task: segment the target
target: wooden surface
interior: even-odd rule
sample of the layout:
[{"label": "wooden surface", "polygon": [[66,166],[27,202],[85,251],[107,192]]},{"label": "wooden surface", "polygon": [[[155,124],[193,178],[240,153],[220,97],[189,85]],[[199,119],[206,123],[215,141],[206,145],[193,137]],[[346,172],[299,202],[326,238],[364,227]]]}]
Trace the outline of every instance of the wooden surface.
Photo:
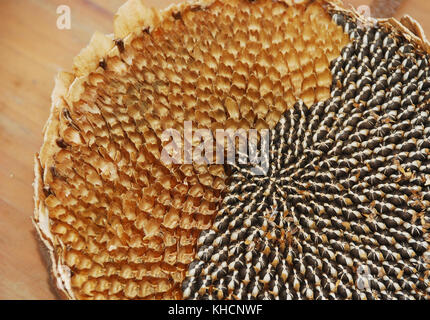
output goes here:
[{"label": "wooden surface", "polygon": [[[124,0],[0,0],[0,299],[53,299],[54,295],[50,290],[47,272],[39,254],[31,220],[33,209],[32,195],[33,167],[33,156],[39,149],[42,142],[42,128],[49,114],[50,98],[55,74],[61,69],[70,69],[73,57],[87,44],[93,32],[97,30],[107,33],[112,33],[113,12],[122,4]],[[430,0],[406,0],[399,11],[417,17],[430,35]],[[58,30],[56,26],[57,15],[56,10],[58,6],[64,4],[70,6],[72,17],[71,30]],[[147,4],[162,8],[174,1],[168,0],[146,0]],[[355,5],[370,2],[366,0],[351,0]]]}]

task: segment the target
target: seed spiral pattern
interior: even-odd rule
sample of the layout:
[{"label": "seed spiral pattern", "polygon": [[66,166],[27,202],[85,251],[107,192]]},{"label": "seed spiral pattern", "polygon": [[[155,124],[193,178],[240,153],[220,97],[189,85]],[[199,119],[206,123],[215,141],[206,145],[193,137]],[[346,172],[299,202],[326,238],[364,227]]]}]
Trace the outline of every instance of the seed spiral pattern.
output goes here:
[{"label": "seed spiral pattern", "polygon": [[233,165],[228,187],[212,229],[203,231],[199,239],[196,260],[192,262],[182,286],[184,297],[191,299],[428,299],[430,295],[429,277],[430,175],[430,72],[428,56],[415,51],[414,47],[403,38],[392,34],[380,26],[360,27],[343,14],[333,14],[333,20],[344,28],[352,40],[343,50],[340,57],[331,64],[333,80],[330,100],[312,105],[309,109],[301,100],[285,113],[270,135],[269,170],[266,175],[254,174],[255,165],[244,164]]},{"label": "seed spiral pattern", "polygon": [[[130,0],[119,10],[114,22],[115,38],[96,34],[89,45],[74,59],[74,72],[62,74],[53,93],[53,108],[46,127],[44,143],[36,161],[35,226],[49,251],[57,286],[65,297],[73,299],[182,299],[181,286],[190,263],[194,260],[197,240],[201,232],[210,228],[216,215],[227,176],[221,164],[181,163],[170,164],[162,161],[161,154],[168,143],[162,133],[174,129],[181,133],[184,142],[184,122],[192,122],[194,130],[203,129],[215,133],[216,129],[239,130],[274,128],[285,110],[299,99],[310,105],[329,98],[331,82],[330,62],[339,56],[341,50],[349,41],[348,35],[330,17],[327,0],[276,1],[268,0],[196,0],[173,6],[162,12],[145,7],[144,0]],[[200,143],[195,134],[188,142],[197,148]]]}]

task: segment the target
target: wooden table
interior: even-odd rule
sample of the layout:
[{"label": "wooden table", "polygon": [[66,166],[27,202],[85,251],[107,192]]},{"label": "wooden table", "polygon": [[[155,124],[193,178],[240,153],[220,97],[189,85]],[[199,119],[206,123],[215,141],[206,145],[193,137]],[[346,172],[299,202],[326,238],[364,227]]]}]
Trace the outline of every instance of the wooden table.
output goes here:
[{"label": "wooden table", "polygon": [[[42,129],[49,113],[50,95],[54,82],[54,77],[60,69],[70,69],[73,57],[87,44],[93,32],[99,30],[105,33],[112,33],[113,12],[122,4],[124,0],[0,0],[0,196],[0,299],[53,299],[54,295],[49,288],[47,271],[40,258],[31,219],[33,208],[33,191],[32,187],[33,175],[33,156],[39,149],[42,142]],[[403,13],[409,13],[423,23],[428,34],[430,34],[430,23],[427,19],[430,13],[430,2],[426,0],[406,0],[399,11]],[[72,30],[57,30],[56,25],[57,15],[56,10],[59,5],[70,5],[72,16]],[[147,4],[162,8],[174,1],[169,0],[146,0]],[[354,4],[366,3],[366,0],[357,1],[351,0]]]}]

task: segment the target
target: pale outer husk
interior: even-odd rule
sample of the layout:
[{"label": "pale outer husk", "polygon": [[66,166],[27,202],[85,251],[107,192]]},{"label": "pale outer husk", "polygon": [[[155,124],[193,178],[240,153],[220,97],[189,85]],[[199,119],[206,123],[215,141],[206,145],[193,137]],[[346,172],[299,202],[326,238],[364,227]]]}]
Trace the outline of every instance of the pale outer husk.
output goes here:
[{"label": "pale outer husk", "polygon": [[[97,31],[91,39],[89,45],[85,48],[75,57],[73,72],[60,72],[56,78],[55,85],[51,98],[52,102],[50,115],[44,128],[44,140],[40,152],[35,158],[34,202],[35,206],[33,222],[38,233],[49,254],[52,275],[56,281],[55,284],[61,297],[69,299],[76,299],[71,284],[71,272],[64,262],[61,252],[64,247],[60,239],[54,236],[50,230],[50,220],[48,210],[44,203],[43,183],[47,170],[54,162],[53,157],[59,149],[55,142],[59,136],[59,119],[61,110],[68,105],[78,100],[84,89],[83,85],[91,72],[97,71],[100,61],[107,57],[121,56],[119,50],[115,43],[115,39],[121,39],[126,47],[136,37],[142,34],[144,29],[151,29],[157,26],[167,17],[190,6],[208,6],[216,0],[192,0],[178,4],[174,4],[161,11],[145,6],[143,0],[130,0],[120,7],[114,18],[114,35],[105,35]],[[366,18],[353,9],[345,8],[341,0],[317,0],[326,6],[330,12],[343,12],[365,25],[372,25],[377,22],[405,38],[418,46],[426,52],[430,54],[430,45],[420,24],[409,16],[405,16],[399,21],[393,18],[385,19],[378,19]],[[280,0],[290,5],[311,2],[313,0]],[[54,243],[59,243],[61,248],[54,247]]]}]

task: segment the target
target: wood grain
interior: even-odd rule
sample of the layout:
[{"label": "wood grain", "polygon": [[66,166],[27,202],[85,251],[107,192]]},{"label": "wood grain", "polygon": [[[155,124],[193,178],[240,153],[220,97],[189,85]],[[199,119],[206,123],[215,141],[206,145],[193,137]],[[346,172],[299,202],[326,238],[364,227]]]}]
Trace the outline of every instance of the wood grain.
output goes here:
[{"label": "wood grain", "polygon": [[[419,22],[423,27],[427,35],[430,35],[430,21],[429,17],[430,11],[430,1],[426,0],[403,0],[395,15],[396,18],[399,18],[407,14],[411,16]],[[357,7],[360,5],[370,5],[374,1],[379,1],[377,0],[349,0],[344,2],[351,4]]]},{"label": "wood grain", "polygon": [[[95,30],[112,33],[113,14],[124,0],[0,0],[0,168],[0,299],[51,299],[55,298],[48,283],[48,274],[39,254],[31,220],[33,209],[32,195],[33,167],[33,156],[39,149],[42,142],[42,129],[49,113],[50,95],[54,82],[54,77],[60,69],[70,69],[73,57],[86,45]],[[401,14],[408,13],[418,19],[430,33],[430,25],[427,19],[430,12],[430,2],[425,0],[406,0],[399,11]],[[56,8],[61,4],[69,5],[72,13],[72,29],[63,31],[56,28]],[[173,2],[168,0],[147,0],[147,4],[162,8]],[[356,5],[367,1],[350,1]]]}]

